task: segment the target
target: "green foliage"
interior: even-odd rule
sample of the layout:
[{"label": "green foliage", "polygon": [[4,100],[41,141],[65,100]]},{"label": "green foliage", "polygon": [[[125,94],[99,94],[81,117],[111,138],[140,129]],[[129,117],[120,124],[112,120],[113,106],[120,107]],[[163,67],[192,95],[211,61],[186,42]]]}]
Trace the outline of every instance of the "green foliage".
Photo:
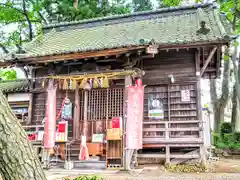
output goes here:
[{"label": "green foliage", "polygon": [[235,32],[236,33],[240,33],[240,1],[238,0],[218,0],[217,2],[219,3],[220,7],[220,11],[224,13],[225,13],[226,17],[229,21],[230,22],[232,27]]},{"label": "green foliage", "polygon": [[76,9],[73,5],[75,0],[57,0],[59,1],[51,0],[43,0],[43,6],[46,11],[48,15],[48,19],[53,22],[71,21],[75,21],[84,19],[88,19],[92,18],[101,17],[109,15],[122,14],[129,13],[131,10],[129,4],[126,4],[125,0],[114,0],[110,2],[109,0],[101,0],[103,1],[95,0],[79,0],[78,2],[78,6]]},{"label": "green foliage", "polygon": [[[96,176],[80,176],[82,177],[78,177],[73,180],[103,180],[103,178]],[[64,180],[69,180],[67,179],[66,179]]]},{"label": "green foliage", "polygon": [[159,4],[159,7],[170,7],[179,6],[182,2],[182,0],[158,0]]},{"label": "green foliage", "polygon": [[206,171],[206,167],[202,164],[191,165],[187,165],[181,164],[183,165],[174,165],[166,166],[166,169],[171,172],[185,172],[185,173],[189,172],[193,173],[191,172],[204,172]]},{"label": "green foliage", "polygon": [[15,80],[17,78],[17,74],[15,70],[11,69],[8,69],[0,71],[0,79],[3,80]]},{"label": "green foliage", "polygon": [[133,11],[135,12],[144,11],[151,10],[153,9],[153,5],[151,1],[152,0],[132,0]]},{"label": "green foliage", "polygon": [[234,133],[234,138],[237,143],[240,143],[240,132],[234,132],[233,135]]},{"label": "green foliage", "polygon": [[232,132],[232,127],[231,123],[225,122],[224,121],[221,125],[220,130],[221,136],[223,134],[232,133],[233,131]]},{"label": "green foliage", "polygon": [[[1,26],[0,31],[1,29],[0,44],[3,50],[4,49],[8,47],[12,48],[13,47],[17,47],[20,52],[21,50],[22,43],[26,41],[32,40],[32,39],[36,33],[34,31],[38,31],[39,27],[41,30],[41,24],[43,20],[43,16],[41,16],[40,8],[38,3],[42,0],[21,0],[23,1],[15,0],[6,0],[0,2],[0,24]],[[5,31],[2,29],[9,29],[7,28],[11,26],[10,31]]]},{"label": "green foliage", "polygon": [[213,136],[214,145],[218,148],[228,150],[226,149],[235,150],[240,150],[240,132],[234,132],[233,134],[232,128],[230,123],[224,122],[226,123],[222,123],[221,126],[220,133],[214,133],[212,134]]}]

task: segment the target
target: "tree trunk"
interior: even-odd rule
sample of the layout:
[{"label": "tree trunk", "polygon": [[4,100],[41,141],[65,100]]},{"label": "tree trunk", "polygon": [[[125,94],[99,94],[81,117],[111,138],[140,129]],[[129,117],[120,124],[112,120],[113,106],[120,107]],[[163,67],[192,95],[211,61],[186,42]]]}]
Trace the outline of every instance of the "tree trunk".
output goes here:
[{"label": "tree trunk", "polygon": [[224,104],[220,104],[220,99],[217,99],[216,86],[216,81],[215,79],[210,81],[210,92],[211,100],[213,108],[214,122],[213,127],[213,131],[215,132],[219,132],[220,128],[220,124],[223,122],[224,118],[224,108],[225,110]]},{"label": "tree trunk", "polygon": [[74,8],[77,9],[78,9],[78,0],[74,0]]},{"label": "tree trunk", "polygon": [[234,85],[233,89],[232,104],[232,113],[231,122],[233,130],[237,132],[240,132],[240,108],[239,103],[237,98],[236,85]]},{"label": "tree trunk", "polygon": [[211,100],[213,104],[214,118],[214,132],[219,132],[220,128],[220,124],[224,121],[224,111],[229,99],[229,90],[230,72],[230,61],[224,61],[224,70],[223,74],[222,89],[221,87],[222,92],[221,96],[219,99],[217,98],[216,87],[216,82],[215,80],[211,80],[210,82],[210,86]]},{"label": "tree trunk", "polygon": [[39,160],[37,156],[33,150],[33,148],[29,141],[28,141],[26,133],[13,113],[7,101],[2,92],[0,92],[0,133],[1,131],[0,138],[0,172],[2,176],[3,180],[46,180],[44,173]]}]

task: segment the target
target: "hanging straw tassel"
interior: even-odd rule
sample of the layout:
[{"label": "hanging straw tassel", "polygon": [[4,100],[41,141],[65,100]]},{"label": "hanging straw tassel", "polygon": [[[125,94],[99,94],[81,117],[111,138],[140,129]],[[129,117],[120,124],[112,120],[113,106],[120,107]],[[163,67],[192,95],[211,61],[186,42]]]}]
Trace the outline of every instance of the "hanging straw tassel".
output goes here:
[{"label": "hanging straw tassel", "polygon": [[98,83],[99,85],[97,77],[95,77],[93,83],[93,88],[98,88]]},{"label": "hanging straw tassel", "polygon": [[109,88],[109,81],[107,77],[104,77],[103,82],[102,84],[103,88]]},{"label": "hanging straw tassel", "polygon": [[63,89],[66,90],[68,89],[68,84],[67,79],[64,79],[63,85]]},{"label": "hanging straw tassel", "polygon": [[72,89],[75,90],[76,89],[76,85],[77,85],[76,79],[73,79],[72,82]]},{"label": "hanging straw tassel", "polygon": [[45,88],[45,79],[43,79],[42,82],[42,88]]},{"label": "hanging straw tassel", "polygon": [[64,88],[62,86],[62,80],[60,78],[58,81],[58,88],[60,89]]},{"label": "hanging straw tassel", "polygon": [[88,79],[83,79],[80,84],[80,88],[83,89],[84,89],[85,84],[87,80]]}]

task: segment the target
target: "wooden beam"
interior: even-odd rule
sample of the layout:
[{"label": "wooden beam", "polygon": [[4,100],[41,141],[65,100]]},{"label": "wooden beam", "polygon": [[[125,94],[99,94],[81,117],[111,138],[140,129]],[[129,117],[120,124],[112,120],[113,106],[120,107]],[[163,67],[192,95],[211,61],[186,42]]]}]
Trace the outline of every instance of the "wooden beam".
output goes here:
[{"label": "wooden beam", "polygon": [[144,144],[149,143],[170,143],[168,144],[172,143],[170,144],[181,143],[187,144],[190,143],[203,143],[203,140],[199,138],[188,138],[190,137],[184,138],[185,137],[179,138],[171,138],[167,139],[158,137],[149,138],[147,137],[143,137],[143,142]]},{"label": "wooden beam", "polygon": [[129,51],[142,49],[146,47],[144,46],[140,46],[136,47],[132,47],[122,48],[107,50],[98,51],[90,52],[83,52],[67,54],[55,55],[48,56],[32,57],[27,57],[19,60],[19,62],[26,64],[32,64],[47,63],[55,61],[62,61],[71,60],[82,59],[106,56],[118,55],[128,53]]},{"label": "wooden beam", "polygon": [[169,123],[170,124],[187,124],[196,123],[200,123],[200,121],[198,120],[186,120],[184,121],[147,121],[142,123],[145,124],[165,124],[165,122]]},{"label": "wooden beam", "polygon": [[216,72],[216,76],[219,77],[220,73],[221,59],[221,50],[222,52],[221,46],[218,45],[217,54],[217,59]]},{"label": "wooden beam", "polygon": [[165,133],[170,132],[177,132],[186,131],[184,132],[193,131],[199,131],[202,129],[199,127],[191,127],[187,128],[143,128],[143,131],[146,132],[167,132]]},{"label": "wooden beam", "polygon": [[217,49],[217,46],[215,46],[210,53],[207,59],[204,63],[203,67],[202,67],[200,75],[202,78],[202,76],[206,69],[211,60]]},{"label": "wooden beam", "polygon": [[200,144],[193,144],[195,143],[191,144],[187,143],[188,144],[176,143],[172,144],[164,143],[144,143],[143,146],[145,148],[162,148],[167,146],[168,144],[170,148],[171,147],[179,147],[177,148],[182,147],[199,147],[202,145]]}]

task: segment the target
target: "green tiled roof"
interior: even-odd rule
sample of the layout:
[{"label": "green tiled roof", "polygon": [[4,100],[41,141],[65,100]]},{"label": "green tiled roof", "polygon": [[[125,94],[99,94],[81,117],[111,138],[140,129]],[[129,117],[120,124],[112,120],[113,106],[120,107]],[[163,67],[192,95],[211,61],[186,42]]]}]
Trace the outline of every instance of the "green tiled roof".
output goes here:
[{"label": "green tiled roof", "polygon": [[[62,54],[76,52],[83,52],[133,46],[146,45],[153,39],[160,45],[166,45],[168,46],[180,44],[219,42],[227,42],[227,38],[230,33],[226,27],[224,18],[220,17],[215,6],[212,4],[207,4],[203,5],[199,5],[173,8],[167,8],[158,10],[127,15],[114,16],[88,20],[77,22],[63,23],[47,26],[44,30],[49,32],[37,38],[25,46],[26,53],[23,57],[31,57],[51,55]],[[209,30],[208,34],[196,33],[200,28],[200,22],[206,21],[206,25]]]},{"label": "green tiled roof", "polygon": [[19,92],[23,91],[28,90],[28,84],[26,80],[10,80],[8,81],[0,81],[0,90],[4,92]]}]

